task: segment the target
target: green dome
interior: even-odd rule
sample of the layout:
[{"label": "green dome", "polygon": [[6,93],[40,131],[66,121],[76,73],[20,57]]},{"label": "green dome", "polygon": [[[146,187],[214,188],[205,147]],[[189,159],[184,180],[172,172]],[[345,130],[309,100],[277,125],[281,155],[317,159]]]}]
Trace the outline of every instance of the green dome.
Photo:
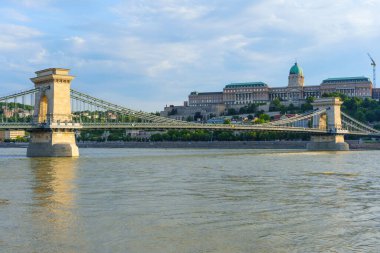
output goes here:
[{"label": "green dome", "polygon": [[291,68],[289,74],[294,74],[303,76],[303,72],[302,68],[298,66],[297,61]]}]

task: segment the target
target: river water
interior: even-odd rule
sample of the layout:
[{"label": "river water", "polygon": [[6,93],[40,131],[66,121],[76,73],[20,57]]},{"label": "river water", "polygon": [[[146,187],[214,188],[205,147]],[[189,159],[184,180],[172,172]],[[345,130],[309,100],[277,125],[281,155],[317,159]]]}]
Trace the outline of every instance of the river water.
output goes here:
[{"label": "river water", "polygon": [[26,149],[0,149],[0,252],[59,252],[68,253],[97,252],[101,253],[114,252],[149,253],[196,252],[380,252],[380,151],[324,152],[311,152],[284,150],[230,150],[162,149],[81,149],[81,158],[25,158]]}]

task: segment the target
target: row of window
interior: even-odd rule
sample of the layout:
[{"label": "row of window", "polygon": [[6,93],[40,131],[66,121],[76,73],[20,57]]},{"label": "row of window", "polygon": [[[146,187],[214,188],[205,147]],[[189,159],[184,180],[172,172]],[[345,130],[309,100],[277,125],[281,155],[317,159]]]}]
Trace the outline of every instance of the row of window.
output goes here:
[{"label": "row of window", "polygon": [[189,104],[193,104],[206,103],[221,103],[224,101],[222,100],[213,100],[209,99],[211,100],[201,100],[189,101]]},{"label": "row of window", "polygon": [[361,83],[365,82],[364,83],[368,82],[368,80],[358,79],[351,79],[349,80],[333,80],[335,81],[324,80],[322,84],[330,84],[345,83]]},{"label": "row of window", "polygon": [[230,102],[230,104],[239,104],[241,105],[253,103],[264,103],[269,101],[267,100],[257,100],[253,101],[238,101]]},{"label": "row of window", "polygon": [[[223,93],[228,93],[245,92],[258,92],[263,91],[272,93],[281,92],[285,92],[287,88],[285,87],[283,88],[275,89],[265,88],[247,89],[224,89]],[[334,87],[334,89],[338,89],[342,87],[348,87],[351,85],[342,85],[339,87]],[[354,87],[357,89],[371,89],[368,87]],[[318,89],[319,91],[319,88],[314,88],[313,92],[317,92],[315,89]],[[322,90],[323,90],[322,86],[321,89]],[[307,87],[304,88],[307,89]],[[305,89],[304,91],[306,91]]]},{"label": "row of window", "polygon": [[259,88],[257,89],[239,89],[233,90],[225,89],[224,92],[227,93],[245,92],[253,92],[266,91],[269,89]]},{"label": "row of window", "polygon": [[251,100],[251,99],[260,97],[260,98],[268,96],[268,93],[247,93],[243,94],[236,94],[235,96],[235,100]]}]

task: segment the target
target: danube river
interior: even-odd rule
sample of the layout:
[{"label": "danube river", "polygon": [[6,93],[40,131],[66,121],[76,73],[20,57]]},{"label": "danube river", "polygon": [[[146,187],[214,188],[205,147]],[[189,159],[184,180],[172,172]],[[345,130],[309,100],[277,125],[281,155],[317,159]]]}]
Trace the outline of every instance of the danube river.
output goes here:
[{"label": "danube river", "polygon": [[175,149],[81,149],[81,158],[55,158],[31,159],[25,157],[26,149],[0,149],[0,252],[34,253],[57,252],[67,253],[98,252],[158,253],[229,252],[380,252],[380,151],[325,152],[311,152],[283,150],[215,150]]}]

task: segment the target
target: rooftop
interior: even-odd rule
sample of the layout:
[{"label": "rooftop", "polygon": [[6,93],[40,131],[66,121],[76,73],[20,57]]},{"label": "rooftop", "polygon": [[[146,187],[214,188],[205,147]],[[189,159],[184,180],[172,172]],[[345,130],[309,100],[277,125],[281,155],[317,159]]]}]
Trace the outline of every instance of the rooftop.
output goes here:
[{"label": "rooftop", "polygon": [[267,87],[269,86],[265,83],[261,82],[247,82],[243,83],[231,83],[225,86],[225,88],[229,89],[232,88],[243,88],[248,87],[246,88],[251,87]]},{"label": "rooftop", "polygon": [[291,68],[289,72],[289,74],[291,74],[303,76],[303,72],[302,68],[298,66],[298,65],[296,61],[295,63]]},{"label": "rooftop", "polygon": [[221,95],[224,93],[222,92],[200,92],[194,91],[189,94],[191,95]]},{"label": "rooftop", "polygon": [[48,75],[53,75],[51,74],[58,75],[68,75],[70,69],[62,68],[50,68],[46,69],[34,72],[36,73],[38,77]]},{"label": "rooftop", "polygon": [[370,79],[368,77],[362,76],[358,76],[360,77],[345,77],[329,78],[322,81],[322,84],[330,84],[334,83],[349,82],[370,82]]}]

